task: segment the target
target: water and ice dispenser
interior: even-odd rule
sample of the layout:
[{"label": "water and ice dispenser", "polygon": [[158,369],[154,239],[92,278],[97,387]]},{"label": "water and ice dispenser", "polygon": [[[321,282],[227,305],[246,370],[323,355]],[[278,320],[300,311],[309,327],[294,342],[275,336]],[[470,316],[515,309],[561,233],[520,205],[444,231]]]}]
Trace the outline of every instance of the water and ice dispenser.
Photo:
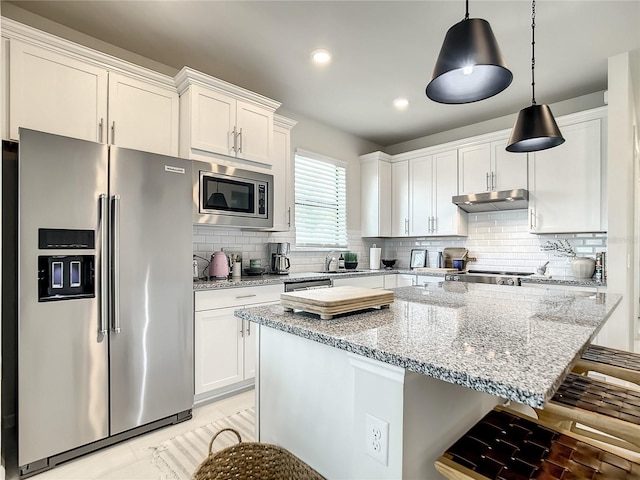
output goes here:
[{"label": "water and ice dispenser", "polygon": [[[95,297],[95,254],[84,255],[75,253],[68,255],[38,255],[38,302],[78,299]],[[59,249],[90,250],[95,249],[95,236],[93,230],[43,229],[39,229],[39,250]]]}]

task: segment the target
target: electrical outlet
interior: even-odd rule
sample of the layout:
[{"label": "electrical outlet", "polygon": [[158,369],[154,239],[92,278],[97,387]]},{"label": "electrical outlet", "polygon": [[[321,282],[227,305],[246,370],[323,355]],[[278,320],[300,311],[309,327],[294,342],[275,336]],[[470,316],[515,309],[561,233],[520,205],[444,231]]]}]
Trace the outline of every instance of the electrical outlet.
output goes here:
[{"label": "electrical outlet", "polygon": [[366,414],[365,425],[365,431],[366,453],[370,456],[384,465],[388,465],[389,423],[370,414]]}]

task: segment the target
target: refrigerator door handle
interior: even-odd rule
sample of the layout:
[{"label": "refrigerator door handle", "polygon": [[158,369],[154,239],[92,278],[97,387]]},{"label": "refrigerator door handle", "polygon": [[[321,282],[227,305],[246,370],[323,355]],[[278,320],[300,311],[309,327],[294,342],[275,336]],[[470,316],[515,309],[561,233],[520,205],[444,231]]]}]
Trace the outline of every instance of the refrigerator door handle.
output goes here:
[{"label": "refrigerator door handle", "polygon": [[108,322],[108,265],[107,261],[108,257],[107,249],[108,245],[108,229],[106,224],[107,220],[107,194],[100,194],[99,199],[100,220],[99,218],[100,232],[100,289],[99,312],[99,333],[105,336],[108,332],[107,320]]},{"label": "refrigerator door handle", "polygon": [[119,295],[120,291],[119,272],[120,268],[119,255],[119,224],[120,214],[119,210],[120,206],[120,195],[112,195],[111,222],[111,243],[112,283],[112,323],[111,328],[114,333],[121,333],[120,320]]}]

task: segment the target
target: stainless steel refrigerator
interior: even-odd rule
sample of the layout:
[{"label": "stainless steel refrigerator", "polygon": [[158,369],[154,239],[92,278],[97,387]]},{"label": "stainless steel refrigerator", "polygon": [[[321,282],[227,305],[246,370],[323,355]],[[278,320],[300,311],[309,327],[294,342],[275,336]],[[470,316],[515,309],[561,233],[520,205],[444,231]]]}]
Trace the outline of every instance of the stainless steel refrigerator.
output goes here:
[{"label": "stainless steel refrigerator", "polygon": [[17,403],[18,463],[20,476],[30,476],[68,459],[149,430],[190,418],[193,401],[193,339],[191,262],[192,254],[192,184],[191,161],[21,129],[18,155],[17,322]]}]

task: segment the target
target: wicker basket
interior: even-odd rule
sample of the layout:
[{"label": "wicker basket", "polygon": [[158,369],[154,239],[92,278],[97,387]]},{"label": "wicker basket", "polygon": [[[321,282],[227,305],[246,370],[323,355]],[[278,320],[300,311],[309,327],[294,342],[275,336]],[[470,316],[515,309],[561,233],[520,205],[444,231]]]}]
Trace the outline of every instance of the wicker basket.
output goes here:
[{"label": "wicker basket", "polygon": [[[300,479],[323,480],[322,476],[298,458],[283,448],[271,444],[255,442],[242,442],[241,436],[235,429],[225,428],[215,434],[209,444],[209,452],[207,457],[196,470],[193,475],[193,480],[225,480],[229,479],[266,480],[296,480]],[[229,431],[235,434],[239,443],[215,453],[212,452],[213,443],[218,436],[225,431]]]}]

